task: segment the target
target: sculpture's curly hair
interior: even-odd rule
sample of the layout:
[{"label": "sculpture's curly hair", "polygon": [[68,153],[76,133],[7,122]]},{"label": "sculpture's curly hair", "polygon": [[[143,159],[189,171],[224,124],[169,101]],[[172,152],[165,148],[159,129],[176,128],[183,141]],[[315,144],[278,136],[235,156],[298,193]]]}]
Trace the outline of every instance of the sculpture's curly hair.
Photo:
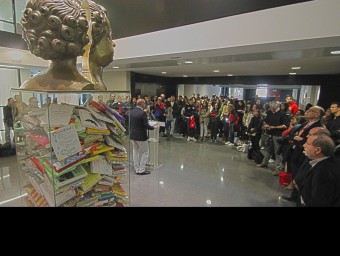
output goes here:
[{"label": "sculpture's curly hair", "polygon": [[89,39],[87,35],[88,27],[88,23],[84,9],[83,9],[79,0],[30,0],[28,3],[24,12],[24,16],[21,20],[21,24],[23,29],[23,39],[27,42],[29,49],[33,54],[46,60],[59,59],[63,59],[68,56],[73,57],[81,56],[85,53],[83,47],[89,43]]},{"label": "sculpture's curly hair", "polygon": [[94,46],[100,41],[104,34],[106,28],[107,29],[111,29],[110,25],[108,25],[109,23],[107,15],[107,10],[102,6],[92,1],[88,1],[89,3],[90,8],[91,12],[92,38],[93,42],[92,43],[92,47],[96,47]]}]

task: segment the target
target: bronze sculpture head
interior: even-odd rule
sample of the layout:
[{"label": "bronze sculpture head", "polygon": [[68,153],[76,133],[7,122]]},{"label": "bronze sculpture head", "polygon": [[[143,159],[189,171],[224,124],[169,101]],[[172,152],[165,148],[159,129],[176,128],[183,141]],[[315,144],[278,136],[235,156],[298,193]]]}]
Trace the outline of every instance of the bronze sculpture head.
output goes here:
[{"label": "bronze sculpture head", "polygon": [[76,60],[78,56],[82,56],[84,52],[84,47],[89,41],[87,34],[89,25],[84,11],[79,0],[30,0],[27,4],[21,23],[23,30],[23,37],[27,43],[30,51],[37,56],[47,60],[51,60],[52,62],[48,70],[37,75],[24,83],[21,88],[27,89],[48,90],[90,90],[94,88],[94,85],[83,77],[76,68]]}]

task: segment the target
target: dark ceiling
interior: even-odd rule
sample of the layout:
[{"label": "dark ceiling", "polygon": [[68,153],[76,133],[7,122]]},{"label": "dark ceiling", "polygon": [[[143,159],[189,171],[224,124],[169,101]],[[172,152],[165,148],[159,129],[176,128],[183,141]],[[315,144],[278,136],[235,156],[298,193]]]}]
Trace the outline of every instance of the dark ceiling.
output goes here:
[{"label": "dark ceiling", "polygon": [[113,38],[117,39],[145,33],[196,23],[219,18],[281,6],[286,5],[310,1],[312,0],[110,0],[93,0],[97,3],[100,4],[106,8],[111,22],[113,33]]}]

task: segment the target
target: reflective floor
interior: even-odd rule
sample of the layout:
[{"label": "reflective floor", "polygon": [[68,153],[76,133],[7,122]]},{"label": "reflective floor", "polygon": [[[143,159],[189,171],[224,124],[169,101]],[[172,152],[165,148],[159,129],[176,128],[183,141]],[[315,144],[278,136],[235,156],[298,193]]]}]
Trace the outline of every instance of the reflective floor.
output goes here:
[{"label": "reflective floor", "polygon": [[[261,207],[294,206],[294,204],[278,199],[283,194],[290,194],[287,190],[280,186],[277,176],[272,176],[272,170],[257,168],[254,163],[248,160],[245,153],[241,153],[227,146],[221,140],[216,143],[206,142],[188,142],[181,135],[176,135],[170,142],[161,137],[159,147],[159,162],[162,166],[155,169],[149,168],[152,174],[144,176],[136,175],[131,169],[130,174],[130,205],[136,207],[170,206],[177,207],[216,207],[220,206],[247,207]],[[0,206],[22,206],[19,181],[15,155],[14,157],[0,158]]]},{"label": "reflective floor", "polygon": [[163,206],[196,207],[210,206],[214,207],[223,206],[248,207],[263,207],[294,206],[294,204],[278,199],[283,194],[289,194],[289,192],[279,185],[278,176],[273,176],[271,170],[259,168],[252,161],[248,160],[245,153],[241,153],[234,149],[227,146],[221,140],[216,143],[206,142],[189,142],[180,135],[176,135],[172,140],[168,141],[163,138],[160,139],[159,150],[159,162],[162,166],[152,171],[150,175],[142,176],[136,175],[131,171],[130,183],[131,181],[130,198],[131,206]]}]

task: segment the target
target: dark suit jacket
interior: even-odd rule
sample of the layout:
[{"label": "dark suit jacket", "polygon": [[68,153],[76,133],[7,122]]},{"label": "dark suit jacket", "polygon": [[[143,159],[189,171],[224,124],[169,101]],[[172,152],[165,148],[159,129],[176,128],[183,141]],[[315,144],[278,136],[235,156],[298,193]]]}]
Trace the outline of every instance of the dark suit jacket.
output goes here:
[{"label": "dark suit jacket", "polygon": [[300,194],[304,201],[306,206],[323,207],[340,207],[340,174],[339,161],[333,156],[329,158],[318,163],[313,167],[309,171],[306,175],[302,184],[300,188]]},{"label": "dark suit jacket", "polygon": [[147,130],[154,130],[154,127],[150,126],[148,123],[147,115],[141,108],[137,107],[130,111],[130,138],[131,140],[140,141],[146,141],[148,138]]}]

